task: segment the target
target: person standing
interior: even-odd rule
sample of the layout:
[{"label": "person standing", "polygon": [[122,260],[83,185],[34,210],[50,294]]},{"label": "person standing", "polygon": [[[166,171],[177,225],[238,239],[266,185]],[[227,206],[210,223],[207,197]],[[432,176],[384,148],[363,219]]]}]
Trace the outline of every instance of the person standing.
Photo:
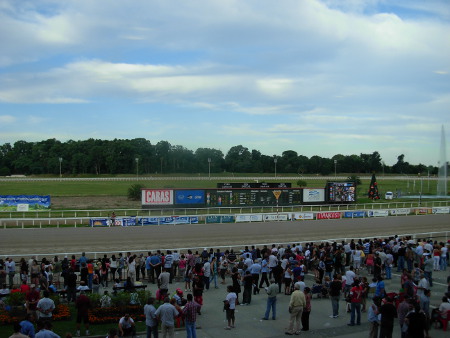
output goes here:
[{"label": "person standing", "polygon": [[34,320],[36,320],[36,322],[38,318],[37,315],[37,305],[40,298],[40,293],[36,289],[36,288],[35,284],[31,284],[31,290],[27,293],[25,297],[26,301],[26,306],[27,314],[29,314],[33,316]]},{"label": "person standing", "polygon": [[156,317],[156,309],[153,304],[154,304],[155,298],[151,297],[149,297],[147,303],[144,307],[144,312],[146,319],[146,326],[147,338],[151,338],[152,334],[153,333],[154,338],[158,338],[158,321]]},{"label": "person standing", "polygon": [[77,336],[80,336],[80,329],[81,323],[83,320],[84,326],[85,324],[86,335],[89,335],[89,319],[88,312],[91,305],[89,298],[85,295],[85,291],[81,291],[80,297],[79,295],[77,299],[76,298],[75,306],[77,310],[76,326],[77,330]]},{"label": "person standing", "polygon": [[49,298],[49,292],[44,290],[43,294],[43,298],[41,298],[37,304],[37,310],[39,315],[39,319],[50,320],[52,317],[52,312],[53,312],[55,308],[55,304],[53,300]]},{"label": "person standing", "polygon": [[196,323],[197,313],[200,309],[200,305],[194,302],[192,294],[188,294],[187,297],[187,302],[184,308],[183,309],[183,314],[185,319],[185,323],[187,335],[187,338],[196,338]]},{"label": "person standing", "polygon": [[9,281],[9,288],[12,289],[14,284],[14,277],[16,272],[15,261],[10,257],[8,258],[7,258],[5,263],[6,269],[8,275]]},{"label": "person standing", "polygon": [[311,290],[309,287],[305,287],[304,291],[306,303],[306,307],[304,309],[302,313],[301,322],[302,320],[302,327],[301,331],[309,331],[309,318],[311,311],[311,303],[312,297]]},{"label": "person standing", "polygon": [[392,338],[393,329],[394,325],[394,320],[397,316],[397,311],[394,305],[393,306],[393,301],[390,297],[386,297],[383,304],[380,308],[381,319],[380,324],[380,338]]},{"label": "person standing", "polygon": [[337,318],[339,315],[339,304],[341,293],[342,286],[342,282],[338,279],[338,275],[336,274],[335,273],[333,280],[330,284],[329,290],[330,298],[332,306],[332,315],[328,316],[331,318]]},{"label": "person standing", "polygon": [[237,294],[235,293],[232,285],[228,285],[227,288],[228,293],[224,302],[224,308],[226,312],[226,317],[228,325],[224,328],[227,330],[230,330],[235,327],[235,313],[237,298]]},{"label": "person standing", "polygon": [[[301,317],[302,315],[303,309],[306,305],[306,301],[304,293],[299,290],[299,286],[297,283],[294,287],[294,291],[291,295],[290,299],[289,308],[290,317],[288,330],[284,334],[288,335],[300,334]],[[296,329],[294,331],[294,325]]]},{"label": "person standing", "polygon": [[379,322],[378,318],[380,302],[381,301],[379,297],[373,297],[372,302],[372,303],[368,309],[368,319],[370,328],[369,333],[369,338],[378,338],[378,334]]},{"label": "person standing", "polygon": [[355,326],[355,313],[356,315],[356,325],[362,325],[361,324],[361,307],[362,295],[363,291],[361,287],[358,279],[355,279],[353,285],[353,286],[350,291],[351,303],[351,317],[350,321],[347,325],[351,326]]},{"label": "person standing", "polygon": [[432,287],[433,285],[432,279],[432,275],[434,263],[433,257],[430,256],[430,253],[427,252],[423,254],[424,258],[424,264],[423,266],[424,274],[429,283],[429,286]]},{"label": "person standing", "polygon": [[161,321],[161,331],[164,338],[168,337],[173,338],[174,336],[174,331],[175,319],[179,314],[176,308],[170,302],[169,297],[165,297],[163,305],[159,306],[155,313],[156,317]]},{"label": "person standing", "polygon": [[262,260],[261,267],[261,277],[259,285],[259,288],[262,288],[264,282],[266,283],[266,287],[269,287],[270,285],[268,278],[269,267],[268,266],[268,261],[267,256]]},{"label": "person standing", "polygon": [[266,311],[264,317],[261,319],[265,320],[269,319],[270,310],[272,309],[272,319],[275,320],[276,318],[276,306],[277,300],[278,286],[274,278],[272,278],[270,282],[270,286],[265,288],[265,289],[268,296],[267,301]]}]

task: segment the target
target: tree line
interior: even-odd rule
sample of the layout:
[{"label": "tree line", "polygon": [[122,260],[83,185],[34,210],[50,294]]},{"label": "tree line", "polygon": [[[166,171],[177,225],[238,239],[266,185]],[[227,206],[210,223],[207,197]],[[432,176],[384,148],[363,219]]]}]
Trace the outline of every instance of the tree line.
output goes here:
[{"label": "tree line", "polygon": [[35,175],[50,174],[79,175],[86,174],[91,175],[144,174],[211,173],[227,172],[234,173],[268,173],[313,174],[328,175],[334,173],[370,173],[423,174],[437,174],[437,168],[421,164],[413,165],[406,162],[403,154],[398,156],[397,163],[392,166],[385,165],[377,150],[370,154],[348,155],[338,154],[329,159],[316,155],[309,158],[292,150],[283,151],[281,156],[264,155],[260,151],[240,145],[232,146],[225,155],[219,150],[211,148],[199,148],[193,151],[179,145],[172,145],[166,141],[160,141],[155,144],[144,138],[104,140],[92,139],[62,142],[55,139],[49,139],[38,142],[17,141],[13,144],[7,143],[0,146],[0,176],[19,175]]}]

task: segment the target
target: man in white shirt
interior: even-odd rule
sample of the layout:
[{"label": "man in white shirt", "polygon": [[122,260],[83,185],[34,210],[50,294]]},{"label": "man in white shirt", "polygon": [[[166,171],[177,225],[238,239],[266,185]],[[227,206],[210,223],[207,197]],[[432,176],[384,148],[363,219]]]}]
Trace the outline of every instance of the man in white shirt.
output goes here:
[{"label": "man in white shirt", "polygon": [[43,298],[41,298],[37,304],[37,309],[39,318],[42,319],[47,319],[52,317],[52,312],[53,312],[55,308],[55,304],[53,300],[49,298],[49,292],[44,290],[43,294]]},{"label": "man in white shirt", "polygon": [[351,265],[348,271],[346,271],[345,275],[346,279],[345,290],[345,296],[347,296],[354,282],[356,275],[353,270],[354,270],[353,266]]}]

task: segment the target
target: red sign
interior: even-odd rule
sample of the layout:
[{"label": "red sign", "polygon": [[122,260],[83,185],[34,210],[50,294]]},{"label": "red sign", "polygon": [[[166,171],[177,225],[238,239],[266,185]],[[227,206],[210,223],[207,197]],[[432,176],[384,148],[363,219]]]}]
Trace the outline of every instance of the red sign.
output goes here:
[{"label": "red sign", "polygon": [[340,219],[341,217],[341,213],[339,212],[321,212],[316,214],[316,219]]},{"label": "red sign", "polygon": [[174,204],[173,197],[173,190],[157,189],[143,189],[142,192],[142,205],[172,205]]}]

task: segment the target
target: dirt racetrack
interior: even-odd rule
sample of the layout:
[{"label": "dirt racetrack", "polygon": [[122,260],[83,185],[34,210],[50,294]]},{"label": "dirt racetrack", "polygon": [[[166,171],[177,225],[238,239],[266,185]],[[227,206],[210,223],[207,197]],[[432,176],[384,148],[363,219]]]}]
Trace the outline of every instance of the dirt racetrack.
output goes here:
[{"label": "dirt racetrack", "polygon": [[401,234],[448,231],[437,241],[443,241],[450,237],[450,215],[412,216],[404,216],[380,218],[282,222],[247,223],[182,225],[174,225],[135,227],[93,228],[86,227],[80,228],[7,229],[0,229],[0,255],[15,255],[67,253],[90,252],[121,252],[135,250],[148,250],[178,248],[228,246],[279,243],[291,243],[303,241],[313,241],[338,238],[360,238]]}]

